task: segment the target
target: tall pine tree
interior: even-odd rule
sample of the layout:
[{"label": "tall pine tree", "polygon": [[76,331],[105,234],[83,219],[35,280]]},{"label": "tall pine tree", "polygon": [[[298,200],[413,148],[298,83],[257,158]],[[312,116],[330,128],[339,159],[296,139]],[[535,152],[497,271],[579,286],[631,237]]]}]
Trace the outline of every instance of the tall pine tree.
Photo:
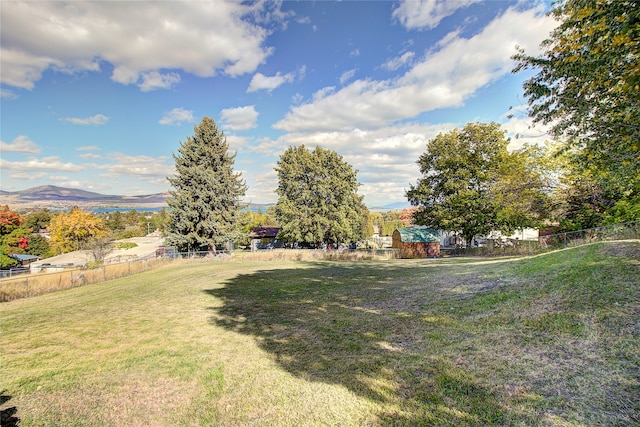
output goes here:
[{"label": "tall pine tree", "polygon": [[241,174],[233,171],[235,155],[229,154],[226,138],[213,119],[204,117],[199,125],[194,127],[194,135],[181,143],[177,155],[173,154],[177,173],[168,179],[173,188],[170,192],[171,197],[168,202],[170,208],[170,221],[167,240],[168,245],[176,247],[179,251],[202,250],[215,251],[215,247],[228,241],[235,230],[238,216],[242,207],[241,200],[247,188]]}]

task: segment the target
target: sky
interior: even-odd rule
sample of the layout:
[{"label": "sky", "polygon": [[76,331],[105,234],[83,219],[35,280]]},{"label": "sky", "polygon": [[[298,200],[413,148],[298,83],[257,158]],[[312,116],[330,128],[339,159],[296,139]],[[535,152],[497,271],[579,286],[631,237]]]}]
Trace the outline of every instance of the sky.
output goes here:
[{"label": "sky", "polygon": [[358,172],[359,191],[369,208],[407,201],[405,193],[420,177],[417,161],[433,137],[472,122],[499,122],[511,139],[510,149],[546,141],[548,134],[528,118],[522,84],[532,73],[512,73],[517,45],[534,55],[557,23],[546,14],[550,5],[545,1],[414,0],[410,1],[144,1],[73,1],[65,2],[1,0],[0,5],[0,190],[17,191],[43,185],[55,185],[115,195],[141,195],[169,191],[167,177],[175,173],[173,156],[204,116],[214,118],[235,155],[234,169],[241,173],[248,186],[245,202],[276,203],[276,166],[280,155],[290,146],[322,147],[336,151]]}]

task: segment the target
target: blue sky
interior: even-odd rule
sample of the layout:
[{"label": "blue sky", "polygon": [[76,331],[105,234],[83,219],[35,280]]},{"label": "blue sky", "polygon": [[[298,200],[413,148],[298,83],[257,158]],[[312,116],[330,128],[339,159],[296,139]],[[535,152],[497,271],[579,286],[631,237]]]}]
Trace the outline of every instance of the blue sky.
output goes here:
[{"label": "blue sky", "polygon": [[277,179],[274,168],[280,155],[291,145],[322,146],[336,151],[359,172],[360,192],[370,207],[405,201],[405,190],[420,177],[416,162],[430,138],[470,122],[499,122],[512,138],[511,148],[546,140],[545,128],[530,128],[521,87],[528,74],[511,74],[516,44],[534,55],[556,23],[545,14],[549,4],[535,1],[329,1],[265,2],[125,1],[22,2],[0,1],[1,30],[0,189],[10,192],[48,184],[119,195],[138,195],[168,191],[167,176],[174,173],[172,155],[204,116],[212,117],[224,132],[232,150],[237,153],[235,169],[241,172],[249,187],[245,201],[275,203]]}]

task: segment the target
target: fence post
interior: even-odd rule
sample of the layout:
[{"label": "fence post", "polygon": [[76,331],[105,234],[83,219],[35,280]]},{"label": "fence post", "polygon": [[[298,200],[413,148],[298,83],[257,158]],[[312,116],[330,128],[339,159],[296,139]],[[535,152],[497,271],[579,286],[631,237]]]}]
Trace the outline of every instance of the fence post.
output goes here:
[{"label": "fence post", "polygon": [[563,233],[563,248],[566,248],[567,246],[567,233],[565,233],[567,232]]}]

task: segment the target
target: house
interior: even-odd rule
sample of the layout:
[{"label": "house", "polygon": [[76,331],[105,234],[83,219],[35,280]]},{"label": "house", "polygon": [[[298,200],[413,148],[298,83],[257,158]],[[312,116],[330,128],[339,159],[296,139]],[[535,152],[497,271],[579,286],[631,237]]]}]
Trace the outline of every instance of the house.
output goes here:
[{"label": "house", "polygon": [[392,248],[399,250],[400,258],[415,258],[440,257],[440,243],[441,237],[439,232],[433,229],[425,227],[413,226],[411,227],[399,228],[394,231],[392,237]]},{"label": "house", "polygon": [[281,229],[277,227],[264,227],[260,226],[255,228],[250,232],[249,236],[251,240],[251,250],[254,251],[260,249],[272,249],[273,247],[280,246],[280,244],[276,239],[277,235]]}]

